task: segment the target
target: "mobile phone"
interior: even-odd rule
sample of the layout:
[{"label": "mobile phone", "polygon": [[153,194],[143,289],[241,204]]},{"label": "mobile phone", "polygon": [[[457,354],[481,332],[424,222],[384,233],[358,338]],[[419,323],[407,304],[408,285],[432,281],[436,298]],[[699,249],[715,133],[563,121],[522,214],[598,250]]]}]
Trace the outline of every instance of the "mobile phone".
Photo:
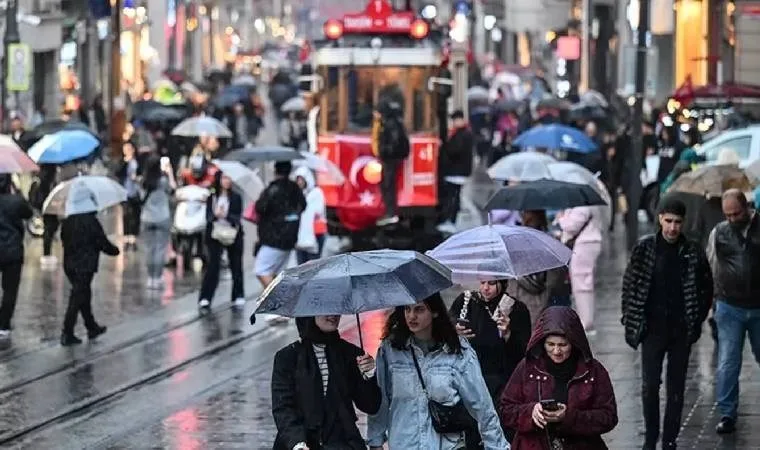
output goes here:
[{"label": "mobile phone", "polygon": [[168,157],[164,156],[163,155],[160,159],[160,165],[164,170],[168,169],[170,165],[170,161]]},{"label": "mobile phone", "polygon": [[470,321],[468,319],[464,319],[460,318],[461,319],[457,319],[457,324],[465,328],[468,328],[469,326]]},{"label": "mobile phone", "polygon": [[546,399],[540,401],[543,410],[551,412],[559,410],[559,404],[553,399]]}]

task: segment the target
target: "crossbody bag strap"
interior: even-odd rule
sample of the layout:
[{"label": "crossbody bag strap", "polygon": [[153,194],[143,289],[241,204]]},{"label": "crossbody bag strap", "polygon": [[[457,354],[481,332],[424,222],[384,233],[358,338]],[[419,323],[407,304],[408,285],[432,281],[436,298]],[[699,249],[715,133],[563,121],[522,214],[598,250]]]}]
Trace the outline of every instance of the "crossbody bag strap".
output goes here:
[{"label": "crossbody bag strap", "polygon": [[410,349],[412,356],[413,360],[419,380],[420,380],[424,393],[425,392],[426,396],[428,396],[427,390],[426,387],[417,358],[416,357],[416,353],[413,347]]},{"label": "crossbody bag strap", "polygon": [[569,239],[565,241],[568,242],[575,241],[583,232],[593,219],[593,214],[590,214],[588,219],[585,222],[578,232],[574,236]]}]

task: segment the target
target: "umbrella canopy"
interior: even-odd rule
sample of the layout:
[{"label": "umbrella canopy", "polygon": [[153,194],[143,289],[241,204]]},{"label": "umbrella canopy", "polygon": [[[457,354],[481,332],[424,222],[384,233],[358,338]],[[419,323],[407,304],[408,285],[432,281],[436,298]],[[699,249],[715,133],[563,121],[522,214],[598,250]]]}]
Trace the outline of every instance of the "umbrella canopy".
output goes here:
[{"label": "umbrella canopy", "polygon": [[189,118],[183,121],[172,130],[172,135],[188,137],[209,137],[228,138],[232,137],[232,132],[220,121],[212,117],[206,116]]},{"label": "umbrella canopy", "polygon": [[309,262],[281,272],[261,295],[256,313],[270,313],[291,317],[308,317],[322,315],[339,315],[354,314],[414,304],[451,286],[451,271],[429,256],[412,251],[377,250],[373,251],[342,254]]},{"label": "umbrella canopy", "polygon": [[508,181],[506,180],[523,181],[532,181],[540,179],[552,178],[548,168],[549,164],[557,162],[557,160],[550,156],[542,153],[534,152],[522,152],[511,154],[500,159],[491,166],[488,170],[489,176],[495,180]]},{"label": "umbrella canopy", "polygon": [[306,107],[306,103],[304,99],[300,97],[293,97],[285,102],[281,107],[281,111],[285,113],[292,112],[305,111]]},{"label": "umbrella canopy", "polygon": [[143,115],[150,110],[165,107],[160,103],[153,100],[140,100],[131,104],[131,115],[133,119],[138,118]]},{"label": "umbrella canopy", "polygon": [[35,172],[40,169],[35,163],[15,142],[10,136],[4,135],[0,135],[0,173],[17,173]]},{"label": "umbrella canopy", "polygon": [[489,93],[487,89],[483,87],[479,86],[474,86],[469,88],[467,92],[467,101],[489,101]]},{"label": "umbrella canopy", "polygon": [[303,155],[294,149],[289,147],[275,146],[263,146],[261,147],[249,147],[242,149],[236,150],[225,156],[225,160],[238,161],[246,165],[254,163],[258,163],[274,161],[289,161],[303,159]]},{"label": "umbrella canopy", "polygon": [[499,113],[511,112],[515,112],[519,111],[522,107],[524,103],[522,101],[514,100],[501,100],[494,105],[494,110]]},{"label": "umbrella canopy", "polygon": [[265,188],[264,183],[256,172],[239,162],[235,161],[213,160],[214,165],[225,175],[229,177],[237,188],[251,200],[257,200]]},{"label": "umbrella canopy", "polygon": [[304,166],[317,172],[319,176],[323,176],[326,178],[330,185],[342,185],[345,181],[345,176],[339,167],[327,159],[319,155],[305,151],[300,152],[304,159],[298,159],[293,161],[293,166]]},{"label": "umbrella canopy", "polygon": [[597,145],[589,138],[579,130],[563,125],[552,124],[550,125],[542,125],[534,127],[518,136],[513,143],[515,146],[523,148],[535,148],[558,149],[580,153],[591,153],[597,149]]},{"label": "umbrella canopy", "polygon": [[527,182],[502,188],[491,198],[486,206],[486,210],[501,209],[520,211],[530,210],[563,209],[585,206],[605,205],[604,201],[598,192],[590,186],[581,184],[546,179]]},{"label": "umbrella canopy", "polygon": [[579,103],[571,106],[568,115],[569,120],[605,120],[609,118],[611,114],[603,107],[597,105],[593,105],[585,103]]},{"label": "umbrella canopy", "polygon": [[72,120],[66,121],[57,119],[44,122],[31,130],[31,133],[38,138],[64,130],[78,130],[92,133],[92,131],[82,122]]},{"label": "umbrella canopy", "polygon": [[745,172],[736,165],[713,165],[699,168],[697,170],[685,173],[678,177],[667,192],[678,192],[689,193],[711,197],[721,196],[726,190],[734,188],[746,192],[751,191],[753,187]]},{"label": "umbrella canopy", "polygon": [[231,107],[237,103],[243,103],[248,101],[251,93],[251,90],[249,86],[241,85],[231,85],[224,88],[213,100],[214,105],[219,108],[226,108]]},{"label": "umbrella canopy", "polygon": [[452,270],[452,279],[455,283],[466,284],[492,280],[513,279],[565,266],[569,263],[572,252],[569,248],[548,234],[528,227],[500,225],[484,225],[455,234],[427,254]]},{"label": "umbrella canopy", "polygon": [[52,134],[46,135],[29,149],[28,153],[29,157],[37,163],[50,164],[62,164],[86,157],[93,153],[100,146],[100,141],[89,132],[78,130],[63,130]]},{"label": "umbrella canopy", "polygon": [[162,105],[158,108],[156,108],[145,111],[142,116],[133,116],[133,119],[141,120],[144,122],[152,123],[161,122],[177,122],[181,121],[187,117],[188,113],[186,109],[178,107],[171,107]]},{"label": "umbrella canopy", "polygon": [[46,199],[43,205],[43,213],[65,217],[73,215],[100,211],[127,201],[127,191],[117,182],[108,177],[83,175],[62,183],[55,187]]},{"label": "umbrella canopy", "polygon": [[256,79],[251,75],[243,74],[245,75],[240,75],[232,79],[231,84],[233,85],[254,86],[258,85]]},{"label": "umbrella canopy", "polygon": [[605,97],[600,92],[593,90],[589,90],[580,96],[580,102],[584,104],[602,107],[603,108],[608,108],[609,104]]},{"label": "umbrella canopy", "polygon": [[538,109],[554,109],[563,110],[567,109],[571,106],[567,101],[560,99],[552,97],[548,97],[540,100],[537,102],[536,107]]}]

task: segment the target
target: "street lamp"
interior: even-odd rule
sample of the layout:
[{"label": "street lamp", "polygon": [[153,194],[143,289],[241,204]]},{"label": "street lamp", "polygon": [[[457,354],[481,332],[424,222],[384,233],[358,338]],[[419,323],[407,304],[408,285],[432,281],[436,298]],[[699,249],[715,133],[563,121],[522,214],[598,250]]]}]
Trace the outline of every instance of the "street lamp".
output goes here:
[{"label": "street lamp", "polygon": [[2,76],[2,85],[0,88],[0,114],[2,114],[2,128],[6,130],[7,118],[7,102],[8,90],[7,86],[8,74],[8,63],[9,45],[20,43],[20,38],[18,28],[17,15],[17,0],[8,0],[6,5],[5,24],[5,32],[3,41]]}]

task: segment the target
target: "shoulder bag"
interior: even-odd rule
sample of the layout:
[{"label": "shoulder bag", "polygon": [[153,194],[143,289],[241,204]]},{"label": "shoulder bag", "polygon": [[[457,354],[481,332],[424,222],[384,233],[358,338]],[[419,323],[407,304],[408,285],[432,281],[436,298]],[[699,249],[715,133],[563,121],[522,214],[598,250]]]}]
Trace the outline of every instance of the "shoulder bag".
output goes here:
[{"label": "shoulder bag", "polygon": [[573,249],[576,241],[590,223],[593,218],[593,214],[590,214],[589,218],[586,221],[576,235],[566,241],[565,244],[568,248]]},{"label": "shoulder bag", "polygon": [[452,406],[444,405],[431,399],[427,391],[417,359],[413,347],[411,350],[412,356],[419,379],[428,401],[428,407],[433,427],[436,432],[440,434],[453,434],[460,433],[477,428],[477,423],[467,410],[461,400]]},{"label": "shoulder bag", "polygon": [[238,232],[238,228],[226,222],[222,221],[215,221],[212,225],[212,229],[211,238],[217,241],[224,246],[227,247],[234,243],[237,237]]}]

